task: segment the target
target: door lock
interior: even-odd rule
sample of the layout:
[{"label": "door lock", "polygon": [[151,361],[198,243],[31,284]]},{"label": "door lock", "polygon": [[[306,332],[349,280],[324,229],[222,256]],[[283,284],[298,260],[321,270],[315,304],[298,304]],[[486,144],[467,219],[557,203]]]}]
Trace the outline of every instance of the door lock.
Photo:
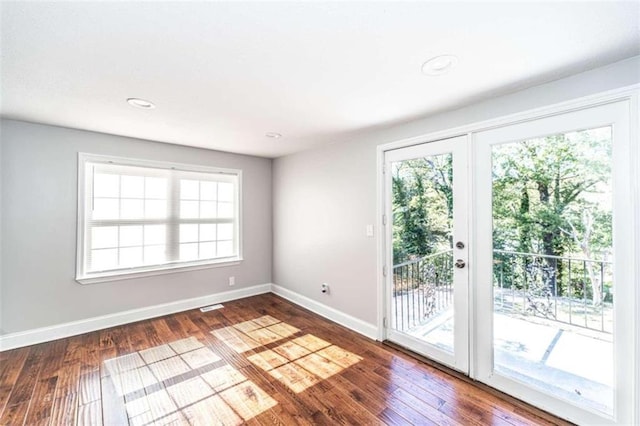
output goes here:
[{"label": "door lock", "polygon": [[460,269],[465,267],[466,265],[465,261],[464,261],[461,259],[457,259],[455,263],[455,266]]},{"label": "door lock", "polygon": [[466,245],[462,242],[460,241],[456,243],[456,248],[461,249],[463,249],[465,246]]}]

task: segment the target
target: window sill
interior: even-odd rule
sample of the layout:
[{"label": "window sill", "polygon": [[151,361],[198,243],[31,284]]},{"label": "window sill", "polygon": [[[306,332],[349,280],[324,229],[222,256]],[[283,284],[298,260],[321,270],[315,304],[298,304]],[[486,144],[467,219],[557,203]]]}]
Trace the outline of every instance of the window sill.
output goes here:
[{"label": "window sill", "polygon": [[232,266],[240,264],[243,259],[238,257],[206,262],[194,263],[182,265],[165,265],[131,271],[124,270],[101,273],[90,274],[76,277],[77,282],[84,285],[104,282],[133,279],[166,274],[222,267]]}]

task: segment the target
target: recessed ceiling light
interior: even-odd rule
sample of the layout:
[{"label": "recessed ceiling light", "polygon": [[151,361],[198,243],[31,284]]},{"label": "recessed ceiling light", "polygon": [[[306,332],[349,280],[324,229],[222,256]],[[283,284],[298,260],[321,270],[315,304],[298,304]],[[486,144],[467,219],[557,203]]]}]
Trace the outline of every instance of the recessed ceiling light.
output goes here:
[{"label": "recessed ceiling light", "polygon": [[440,55],[432,58],[426,61],[422,66],[422,73],[431,76],[435,76],[442,75],[447,73],[454,68],[458,61],[458,57],[454,55]]},{"label": "recessed ceiling light", "polygon": [[269,138],[273,138],[276,139],[282,137],[282,134],[275,132],[268,132],[264,134],[266,135],[265,136]]},{"label": "recessed ceiling light", "polygon": [[151,109],[156,108],[154,104],[148,101],[142,99],[136,98],[128,98],[127,101],[130,105],[138,108],[147,109]]}]

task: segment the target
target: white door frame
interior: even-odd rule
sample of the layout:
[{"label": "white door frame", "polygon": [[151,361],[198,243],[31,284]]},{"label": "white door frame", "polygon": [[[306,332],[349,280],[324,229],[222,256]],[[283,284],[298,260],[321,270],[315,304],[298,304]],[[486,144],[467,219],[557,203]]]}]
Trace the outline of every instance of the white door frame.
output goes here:
[{"label": "white door frame", "polygon": [[[640,259],[640,132],[639,128],[640,118],[640,84],[633,85],[547,106],[492,119],[382,144],[377,146],[377,187],[376,222],[379,230],[377,240],[377,263],[378,267],[377,282],[377,338],[381,341],[385,340],[387,333],[385,321],[385,278],[382,273],[388,267],[384,237],[385,227],[384,218],[384,152],[398,148],[465,135],[472,138],[475,133],[499,127],[620,101],[628,101],[630,116],[629,127],[630,131],[629,164],[631,171],[630,198],[632,215],[627,234],[634,237],[629,256],[633,259]],[[630,411],[632,425],[640,423],[640,331],[640,262],[633,261],[633,288],[639,289],[631,300],[635,314],[635,321],[631,325],[635,339],[630,344],[631,351],[630,356],[634,364],[628,373],[628,377],[635,382],[630,400],[632,407]],[[470,283],[475,282],[477,277],[476,260],[478,253],[475,248],[473,231],[469,237],[469,244]],[[478,358],[471,356],[469,368],[471,377],[477,377]],[[475,324],[477,313],[472,309],[469,313],[470,322]],[[474,352],[477,345],[472,331],[470,338],[470,344]],[[470,293],[471,301],[476,299],[475,286],[471,284]],[[473,218],[470,223],[471,229],[478,228]],[[470,206],[475,205],[472,192]],[[472,155],[469,162],[474,165],[475,161]]]}]

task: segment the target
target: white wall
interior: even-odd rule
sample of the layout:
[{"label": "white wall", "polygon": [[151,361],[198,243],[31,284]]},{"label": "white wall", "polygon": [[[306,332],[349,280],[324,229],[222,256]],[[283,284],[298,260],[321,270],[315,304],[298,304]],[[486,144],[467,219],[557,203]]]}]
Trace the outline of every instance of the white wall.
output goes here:
[{"label": "white wall", "polygon": [[[380,144],[473,123],[577,98],[604,91],[640,83],[640,56],[634,58],[508,95],[495,98],[457,110],[436,115],[401,125],[364,133],[350,142],[325,146],[321,148],[275,159],[273,173],[274,201],[274,283],[311,298],[371,324],[376,323],[376,240],[365,236],[365,225],[376,223],[376,146]],[[330,295],[322,295],[319,290],[321,282],[329,282],[332,291]]]},{"label": "white wall", "polygon": [[[7,120],[1,121],[0,197],[2,201],[1,232],[1,257],[2,327],[8,333],[68,322],[230,290],[228,276],[236,276],[236,289],[271,282],[272,246],[271,160],[267,159],[159,143],[71,129]],[[77,181],[77,155],[78,151],[91,153],[243,169],[243,262],[239,265],[88,285],[75,282]]]}]

